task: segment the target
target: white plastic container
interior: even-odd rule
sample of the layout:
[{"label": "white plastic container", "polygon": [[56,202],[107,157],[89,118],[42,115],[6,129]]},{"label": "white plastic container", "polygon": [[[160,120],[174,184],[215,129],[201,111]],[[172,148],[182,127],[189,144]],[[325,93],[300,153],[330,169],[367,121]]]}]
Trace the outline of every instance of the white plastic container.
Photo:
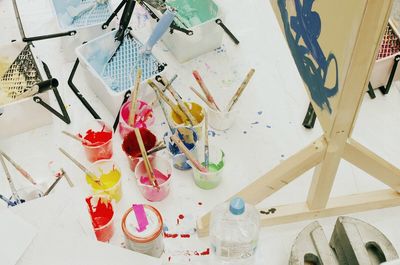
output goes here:
[{"label": "white plastic container", "polygon": [[[173,54],[180,63],[186,62],[203,54],[213,51],[221,46],[224,32],[223,28],[217,24],[216,20],[221,20],[223,16],[217,4],[216,4],[211,0],[204,0],[200,1],[191,1],[190,6],[182,10],[178,10],[178,16],[184,13],[189,17],[195,17],[197,16],[186,12],[190,10],[200,10],[204,13],[210,12],[208,18],[204,19],[197,19],[197,21],[193,21],[186,29],[193,32],[193,34],[189,35],[183,32],[176,30],[174,30],[163,35],[162,41],[165,45]],[[175,7],[178,5],[173,3],[188,1],[186,0],[168,0],[166,4]],[[161,17],[161,12],[155,9],[152,9],[157,16]],[[175,21],[179,24],[179,20],[175,19]],[[185,28],[181,23],[180,27]],[[156,23],[154,20],[152,23]]]},{"label": "white plastic container", "polygon": [[221,111],[215,110],[209,107],[207,107],[207,112],[209,120],[210,127],[214,129],[215,130],[222,131],[230,129],[233,125],[236,119],[239,112],[238,110],[232,110],[229,112],[225,111]]},{"label": "white plastic container", "polygon": [[[156,75],[161,74],[164,69],[165,65],[159,62],[154,54],[146,55],[140,54],[140,49],[144,46],[134,35],[128,34],[120,47],[115,41],[115,35],[117,31],[115,30],[90,41],[83,45],[79,46],[76,50],[79,59],[85,71],[84,75],[92,91],[97,95],[113,116],[117,115],[123,101],[125,93],[132,88],[136,74],[137,67],[142,67],[142,79],[141,88],[138,97],[147,102],[152,102],[155,97],[154,93],[147,92],[153,90],[148,87],[146,80],[153,78]],[[116,53],[116,57],[112,56]]]},{"label": "white plastic container", "polygon": [[[60,31],[76,30],[77,32],[74,36],[61,39],[61,46],[67,61],[75,60],[75,48],[82,44],[83,42],[88,41],[106,32],[102,27],[103,23],[110,17],[113,11],[113,8],[111,4],[111,0],[106,1],[102,0],[51,0],[54,13],[57,20],[57,24]],[[100,3],[90,9],[85,10],[74,19],[70,16],[69,10],[73,11],[85,6],[90,7],[97,1]],[[116,23],[113,19],[108,28],[110,29],[116,27]]]},{"label": "white plastic container", "polygon": [[158,210],[151,206],[147,205],[143,205],[144,210],[148,223],[144,231],[140,231],[138,221],[135,213],[133,208],[128,209],[124,215],[122,221],[122,228],[125,238],[125,243],[127,248],[134,251],[152,256],[157,258],[161,256],[164,250],[163,233],[163,221],[161,215]]},{"label": "white plastic container", "polygon": [[[44,126],[52,123],[52,114],[42,106],[34,101],[32,96],[1,106],[0,104],[0,139],[8,137]],[[8,68],[25,48],[29,49],[32,55],[38,71],[43,81],[47,79],[42,63],[35,54],[35,50],[30,44],[28,47],[26,43],[14,42],[9,44],[0,45],[0,61],[5,62],[2,67]],[[45,102],[49,102],[49,91],[37,95]],[[2,78],[3,74],[1,74],[0,79]]]},{"label": "white plastic container", "polygon": [[250,264],[253,260],[258,240],[260,225],[260,219],[259,214],[255,207],[246,203],[240,198],[234,198],[228,203],[224,203],[217,206],[212,210],[210,225],[210,238],[213,251],[217,260],[224,264]]}]

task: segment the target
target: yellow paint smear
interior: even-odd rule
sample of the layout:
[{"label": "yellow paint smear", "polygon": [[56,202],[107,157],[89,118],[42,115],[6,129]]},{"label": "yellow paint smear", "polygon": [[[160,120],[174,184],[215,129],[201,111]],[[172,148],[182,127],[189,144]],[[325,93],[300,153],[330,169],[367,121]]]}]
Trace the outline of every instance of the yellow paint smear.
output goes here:
[{"label": "yellow paint smear", "polygon": [[[188,108],[190,112],[194,117],[198,123],[199,124],[203,121],[204,117],[203,108],[199,105],[197,103],[191,102],[184,102],[184,103]],[[176,125],[182,125],[185,123],[177,113],[173,111],[171,114],[171,116]]]},{"label": "yellow paint smear", "polygon": [[120,179],[121,179],[121,172],[115,168],[113,169],[107,173],[105,173],[99,169],[101,175],[97,177],[99,181],[100,179],[100,183],[96,182],[91,178],[87,175],[86,174],[86,179],[87,183],[91,186],[95,193],[103,193],[111,197],[111,199],[115,199],[117,202],[121,199],[122,195]]}]

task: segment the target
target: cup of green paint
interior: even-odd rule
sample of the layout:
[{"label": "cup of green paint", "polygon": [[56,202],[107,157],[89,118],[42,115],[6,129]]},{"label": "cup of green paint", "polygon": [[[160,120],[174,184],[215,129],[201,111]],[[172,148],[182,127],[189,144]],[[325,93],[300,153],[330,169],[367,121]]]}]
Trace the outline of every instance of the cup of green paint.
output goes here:
[{"label": "cup of green paint", "polygon": [[[192,165],[190,161],[187,163],[190,163],[192,167],[193,171],[193,177],[196,184],[199,187],[206,190],[216,188],[220,183],[222,179],[222,175],[225,163],[224,159],[225,155],[222,149],[215,146],[210,146],[209,151],[209,161],[208,172],[205,173],[200,171],[194,166]],[[204,153],[203,158],[198,161],[203,161],[201,165],[205,166],[204,159]]]}]

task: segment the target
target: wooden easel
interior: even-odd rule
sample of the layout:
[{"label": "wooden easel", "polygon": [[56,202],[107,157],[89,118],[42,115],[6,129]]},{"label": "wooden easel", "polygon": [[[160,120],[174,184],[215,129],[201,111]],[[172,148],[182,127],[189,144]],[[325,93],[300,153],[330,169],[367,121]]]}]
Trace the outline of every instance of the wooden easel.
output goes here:
[{"label": "wooden easel", "polygon": [[[272,214],[262,215],[261,220],[263,226],[281,224],[322,217],[345,214],[400,205],[400,169],[392,165],[350,137],[352,132],[365,92],[382,36],[387,23],[391,8],[392,0],[381,0],[347,1],[332,1],[338,5],[358,5],[358,9],[354,8],[354,13],[360,12],[357,32],[351,35],[354,39],[351,49],[351,58],[348,62],[342,84],[338,87],[340,92],[332,101],[333,111],[330,115],[326,109],[321,108],[310,98],[324,131],[322,136],[237,193],[234,197],[239,196],[249,203],[256,205],[291,182],[311,168],[315,168],[312,182],[306,202],[288,205],[276,206],[276,211]],[[387,185],[390,189],[333,198],[329,197],[341,159],[346,160]],[[208,231],[210,212],[198,220],[198,236],[206,236]],[[327,7],[333,17],[340,18],[340,11]],[[325,5],[331,1],[316,0],[320,9]],[[271,0],[273,7],[277,10],[276,2],[280,0]],[[349,41],[338,38],[338,42]],[[285,0],[290,3],[296,0]]]}]

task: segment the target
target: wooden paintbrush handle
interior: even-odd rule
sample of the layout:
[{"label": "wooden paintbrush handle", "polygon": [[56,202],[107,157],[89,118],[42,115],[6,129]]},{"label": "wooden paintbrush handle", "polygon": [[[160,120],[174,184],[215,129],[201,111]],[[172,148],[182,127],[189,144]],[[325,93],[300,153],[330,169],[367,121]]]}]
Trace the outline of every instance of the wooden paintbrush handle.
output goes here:
[{"label": "wooden paintbrush handle", "polygon": [[59,148],[59,151],[63,154],[69,159],[79,168],[94,181],[97,183],[100,183],[100,180],[98,180],[97,176],[88,169],[83,165],[75,159],[68,153],[63,149],[61,148]]},{"label": "wooden paintbrush handle", "polygon": [[201,165],[193,155],[187,148],[179,138],[178,136],[174,135],[172,137],[171,135],[171,140],[176,144],[181,151],[181,152],[185,154],[185,155],[200,172],[206,173],[207,171],[207,169]]},{"label": "wooden paintbrush handle", "polygon": [[24,177],[34,185],[38,184],[36,182],[31,175],[18,164],[13,160],[6,154],[4,152],[0,151],[0,155],[1,155],[12,164],[17,171]]},{"label": "wooden paintbrush handle", "polygon": [[138,95],[140,87],[140,84],[142,76],[142,69],[138,67],[134,85],[133,89],[132,87],[131,98],[131,105],[128,119],[128,123],[130,126],[134,126],[136,110],[137,100]]},{"label": "wooden paintbrush handle", "polygon": [[250,80],[254,74],[255,73],[255,69],[251,69],[246,76],[246,77],[239,88],[238,89],[232,98],[228,105],[227,110],[229,112],[237,101],[238,101],[239,97],[240,97],[244,90],[247,86]]},{"label": "wooden paintbrush handle", "polygon": [[216,110],[220,111],[220,110],[213,97],[211,93],[205,84],[205,83],[200,75],[198,71],[194,70],[192,73],[195,79],[199,85],[203,92],[206,96],[207,100],[208,101],[213,105]]},{"label": "wooden paintbrush handle", "polygon": [[209,107],[210,108],[214,110],[217,110],[215,106],[208,101],[201,93],[194,88],[192,87],[189,88]]}]

